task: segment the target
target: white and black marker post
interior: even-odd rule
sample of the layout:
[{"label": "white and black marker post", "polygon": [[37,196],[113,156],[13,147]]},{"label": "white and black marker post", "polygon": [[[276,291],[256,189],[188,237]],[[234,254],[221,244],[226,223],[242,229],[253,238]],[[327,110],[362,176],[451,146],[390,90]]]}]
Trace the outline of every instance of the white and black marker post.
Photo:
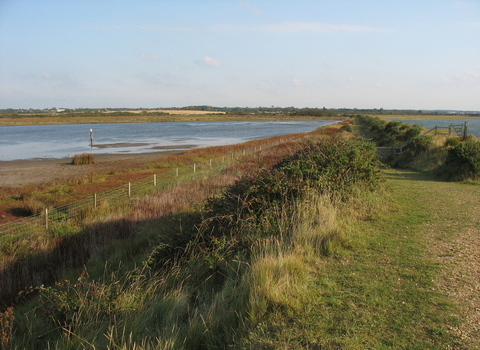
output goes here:
[{"label": "white and black marker post", "polygon": [[90,145],[92,149],[93,147],[93,129],[90,129]]}]

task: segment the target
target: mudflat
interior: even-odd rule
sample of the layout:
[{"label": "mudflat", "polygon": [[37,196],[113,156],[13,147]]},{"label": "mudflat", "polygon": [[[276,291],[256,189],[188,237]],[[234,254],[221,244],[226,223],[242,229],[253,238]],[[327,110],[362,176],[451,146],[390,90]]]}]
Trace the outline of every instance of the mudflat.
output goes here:
[{"label": "mudflat", "polygon": [[174,154],[178,154],[182,151],[164,151],[158,152],[135,154],[99,154],[95,155],[95,164],[81,165],[71,165],[71,158],[53,159],[27,160],[0,161],[0,187],[16,187],[24,185],[28,185],[53,182],[53,181],[69,179],[88,175],[92,173],[100,173],[123,170],[136,167],[156,161],[164,157]]}]

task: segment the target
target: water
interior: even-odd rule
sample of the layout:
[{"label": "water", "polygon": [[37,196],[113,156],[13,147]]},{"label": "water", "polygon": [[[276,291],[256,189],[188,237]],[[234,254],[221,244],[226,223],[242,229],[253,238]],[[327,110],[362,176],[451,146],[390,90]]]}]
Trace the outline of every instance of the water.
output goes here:
[{"label": "water", "polygon": [[447,127],[452,124],[457,126],[458,125],[462,125],[466,120],[468,123],[468,134],[476,137],[480,137],[480,120],[476,119],[397,119],[391,118],[390,120],[395,121],[399,121],[405,123],[416,125],[420,125],[428,129],[431,129],[436,126],[443,127]]},{"label": "water", "polygon": [[[58,158],[72,157],[76,154],[86,152],[94,154],[109,153],[141,153],[171,150],[183,150],[188,148],[226,145],[233,144],[280,135],[313,131],[318,127],[338,122],[332,121],[243,121],[221,122],[185,122],[139,123],[89,124],[12,126],[0,127],[0,161],[27,159]],[[93,129],[94,147],[90,148],[90,129]]]}]

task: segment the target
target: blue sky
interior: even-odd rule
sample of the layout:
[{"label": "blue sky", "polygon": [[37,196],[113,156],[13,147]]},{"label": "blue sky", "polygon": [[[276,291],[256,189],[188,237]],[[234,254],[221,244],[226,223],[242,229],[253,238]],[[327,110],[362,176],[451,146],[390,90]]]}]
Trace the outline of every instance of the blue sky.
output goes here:
[{"label": "blue sky", "polygon": [[0,0],[0,108],[78,108],[125,107],[134,108],[177,107],[199,105],[254,107],[258,106],[352,108],[480,110],[480,1],[408,0],[263,1],[221,0],[33,0]]}]

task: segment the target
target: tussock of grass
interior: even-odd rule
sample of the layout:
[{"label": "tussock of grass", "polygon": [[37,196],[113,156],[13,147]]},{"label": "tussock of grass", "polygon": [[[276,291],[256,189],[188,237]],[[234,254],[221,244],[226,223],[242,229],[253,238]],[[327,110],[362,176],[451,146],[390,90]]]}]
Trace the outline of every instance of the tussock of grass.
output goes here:
[{"label": "tussock of grass", "polygon": [[83,154],[78,154],[73,157],[71,163],[73,165],[80,165],[91,164],[95,164],[94,156],[91,154],[85,153],[81,153]]}]

